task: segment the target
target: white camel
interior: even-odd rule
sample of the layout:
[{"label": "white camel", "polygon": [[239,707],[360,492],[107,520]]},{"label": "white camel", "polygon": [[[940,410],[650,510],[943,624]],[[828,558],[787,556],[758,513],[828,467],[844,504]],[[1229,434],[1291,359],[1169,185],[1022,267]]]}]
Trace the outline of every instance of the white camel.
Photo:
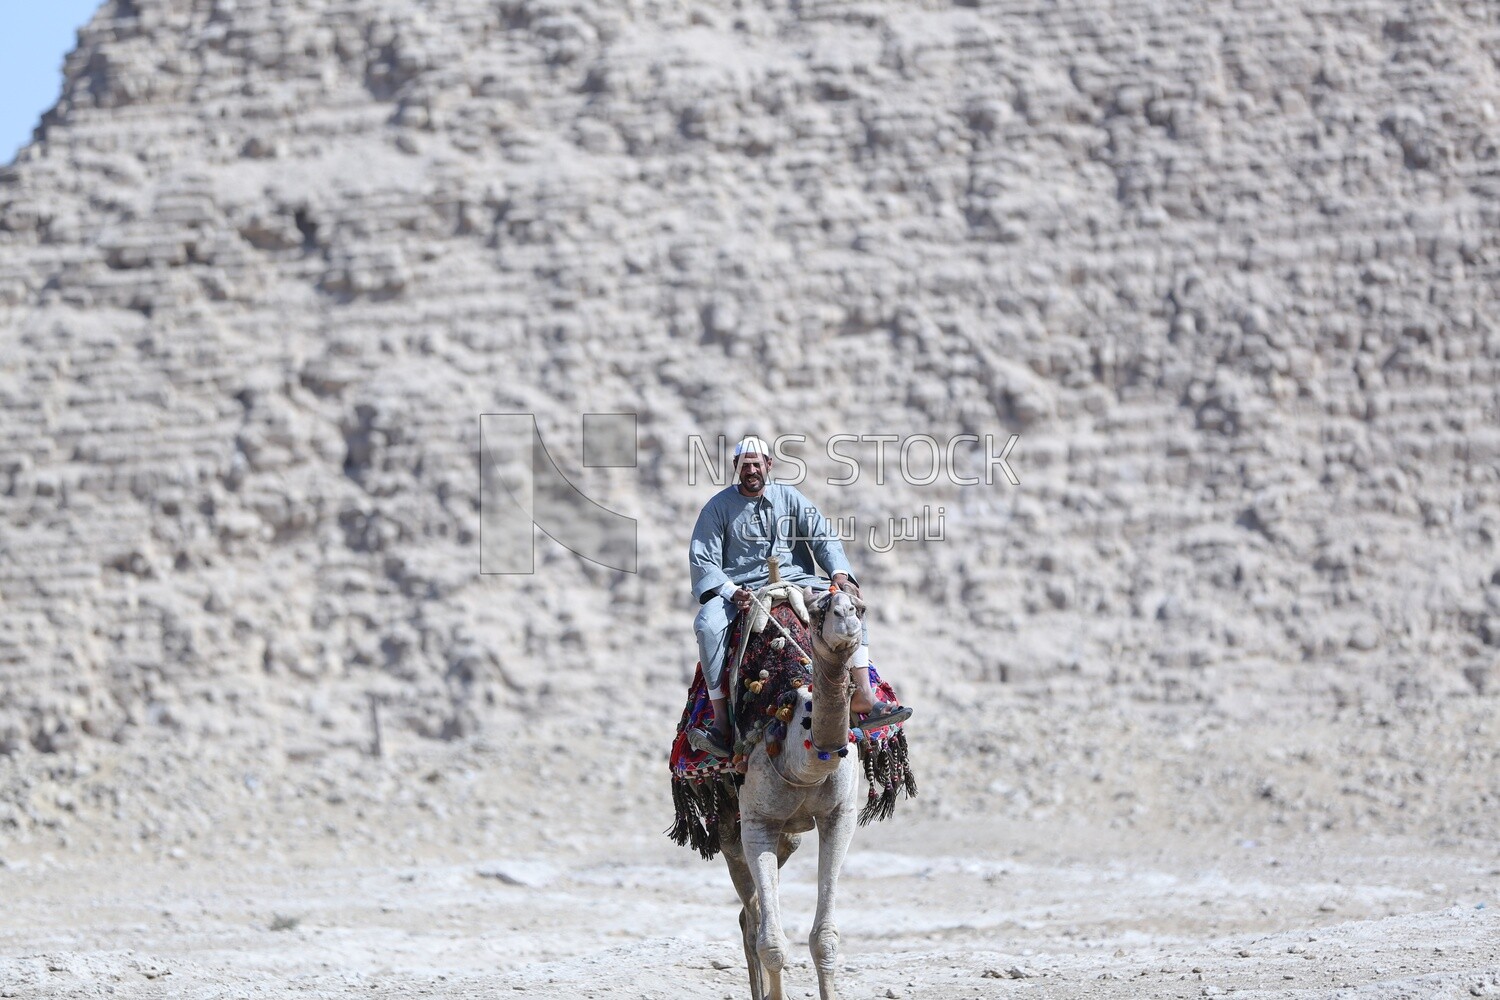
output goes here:
[{"label": "white camel", "polygon": [[[857,756],[848,744],[851,694],[850,661],[859,646],[864,603],[846,591],[832,591],[817,597],[807,594],[812,650],[813,684],[811,694],[805,688],[796,702],[782,753],[773,758],[762,741],[749,755],[744,782],[738,793],[740,838],[724,837],[723,851],[742,905],[740,920],[753,1000],[783,1000],[782,972],[787,962],[788,943],[782,928],[779,900],[779,869],[799,844],[799,834],[816,826],[819,835],[818,902],[809,942],[823,1000],[838,1000],[835,977],[839,940],[833,914],[839,874],[858,821],[857,796],[860,772]],[[733,830],[732,806],[721,820],[721,830]],[[811,749],[806,748],[798,733],[810,733]]]}]

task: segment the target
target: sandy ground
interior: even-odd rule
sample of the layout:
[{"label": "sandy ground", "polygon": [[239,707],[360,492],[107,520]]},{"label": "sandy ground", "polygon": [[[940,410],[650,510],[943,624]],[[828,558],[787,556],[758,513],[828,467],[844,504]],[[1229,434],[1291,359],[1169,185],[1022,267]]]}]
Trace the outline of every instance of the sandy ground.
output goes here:
[{"label": "sandy ground", "polygon": [[[0,876],[0,997],[499,997],[729,998],[746,996],[731,888],[720,862],[707,863],[663,838],[655,810],[639,809],[569,828],[533,818],[401,852],[362,847],[336,828],[305,832],[292,850],[249,839],[203,838],[208,847],[139,852],[125,843],[59,851],[42,840],[8,849]],[[1195,835],[1099,829],[1085,822],[938,820],[904,806],[904,818],[861,830],[845,873],[842,918],[845,996],[947,999],[958,997],[1428,997],[1500,995],[1500,860],[1492,850],[1406,838],[1297,835],[1265,842],[1212,831]],[[815,979],[804,947],[815,898],[815,838],[810,836],[785,873],[783,893],[796,956],[788,975],[789,997],[815,996]]]},{"label": "sandy ground", "polygon": [[[746,993],[728,875],[671,844],[663,754],[694,656],[681,569],[686,527],[707,496],[689,440],[807,432],[808,497],[859,524],[878,657],[920,713],[913,753],[923,797],[857,838],[842,887],[846,998],[1459,997],[1500,992],[1499,480],[1496,475],[1495,228],[1496,4],[1383,0],[706,4],[117,1],[83,33],[44,136],[0,183],[0,997],[743,997]],[[532,412],[568,476],[583,469],[580,414],[636,412],[641,460],[581,473],[587,496],[639,521],[639,573],[615,574],[545,544],[534,579],[475,575],[487,527],[479,413]],[[968,455],[988,465],[1015,428],[1017,485],[899,482],[865,446],[857,484],[816,454],[837,434],[957,435],[996,434]],[[814,909],[811,841],[785,875],[788,935],[803,940]],[[936,503],[945,534],[875,552],[874,538]],[[812,996],[813,970],[799,946],[789,995]]]}]

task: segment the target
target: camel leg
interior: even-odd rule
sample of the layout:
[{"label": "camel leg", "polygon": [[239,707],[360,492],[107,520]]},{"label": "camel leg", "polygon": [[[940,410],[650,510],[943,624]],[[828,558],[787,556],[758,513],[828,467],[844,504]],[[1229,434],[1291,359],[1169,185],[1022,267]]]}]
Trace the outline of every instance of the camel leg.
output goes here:
[{"label": "camel leg", "polygon": [[839,944],[839,937],[833,916],[836,891],[841,869],[852,840],[856,817],[852,809],[840,808],[819,820],[818,901],[809,943],[818,977],[821,1000],[839,1000],[835,980]]},{"label": "camel leg", "polygon": [[754,943],[755,929],[757,918],[753,903],[749,906],[742,907],[739,916],[742,945],[744,950],[751,991],[751,1000],[765,1000],[765,978]]},{"label": "camel leg", "polygon": [[765,986],[759,959],[755,945],[755,937],[758,926],[758,911],[753,878],[737,843],[732,844],[725,840],[723,852],[734,886],[743,906],[738,917],[750,986],[751,1000],[764,1000]]},{"label": "camel leg", "polygon": [[[735,830],[735,836],[725,838],[722,851],[734,885],[743,905],[738,918],[750,985],[751,1000],[765,1000],[766,986],[755,942],[758,929],[759,915],[753,878],[743,856],[737,830],[738,819],[736,814],[721,819],[723,830]],[[781,868],[800,845],[800,835],[784,832],[777,842],[777,865]]]},{"label": "camel leg", "polygon": [[801,841],[801,835],[795,834],[783,833],[778,841],[777,850],[777,859],[778,867],[783,867],[791,855],[799,848]]},{"label": "camel leg", "polygon": [[757,939],[757,951],[768,988],[767,1000],[784,1000],[781,979],[787,956],[787,942],[782,930],[779,906],[779,855],[783,840],[779,827],[774,829],[767,823],[742,817],[741,832],[744,855],[754,881],[760,914],[760,924]]}]

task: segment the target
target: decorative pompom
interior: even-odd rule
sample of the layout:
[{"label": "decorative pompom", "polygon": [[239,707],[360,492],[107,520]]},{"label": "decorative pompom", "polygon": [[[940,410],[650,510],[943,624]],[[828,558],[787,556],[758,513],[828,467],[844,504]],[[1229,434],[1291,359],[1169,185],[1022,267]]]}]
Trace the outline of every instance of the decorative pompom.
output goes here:
[{"label": "decorative pompom", "polygon": [[799,657],[798,661],[800,665],[806,666],[810,664],[810,659],[806,657]]},{"label": "decorative pompom", "polygon": [[776,712],[776,717],[782,722],[789,722],[793,716],[793,710],[791,706],[785,706]]},{"label": "decorative pompom", "polygon": [[848,753],[848,747],[846,746],[838,749],[838,755],[842,758],[847,757]]},{"label": "decorative pompom", "polygon": [[762,680],[766,680],[770,678],[770,674],[768,669],[763,669],[759,671],[759,678]]},{"label": "decorative pompom", "polygon": [[769,757],[775,757],[779,755],[782,748],[780,742],[768,742],[766,745],[766,751]]},{"label": "decorative pompom", "polygon": [[818,751],[817,756],[820,761],[826,761],[831,759],[831,753],[826,751]]},{"label": "decorative pompom", "polygon": [[804,741],[804,748],[811,750],[812,748],[812,744],[810,739]]},{"label": "decorative pompom", "polygon": [[752,693],[758,695],[762,690],[764,685],[762,681],[756,680],[749,683],[749,688]]}]

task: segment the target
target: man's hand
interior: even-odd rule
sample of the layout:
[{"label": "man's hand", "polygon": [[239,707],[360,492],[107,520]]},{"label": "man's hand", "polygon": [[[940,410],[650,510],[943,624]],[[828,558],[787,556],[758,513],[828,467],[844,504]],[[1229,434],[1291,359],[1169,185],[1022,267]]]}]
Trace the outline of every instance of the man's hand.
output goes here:
[{"label": "man's hand", "polygon": [[857,599],[861,596],[858,586],[851,582],[846,573],[840,572],[832,575],[830,582],[840,590],[848,593]]},{"label": "man's hand", "polygon": [[752,594],[750,590],[744,587],[737,588],[732,596],[732,600],[736,607],[743,611],[749,608],[752,603]]}]

